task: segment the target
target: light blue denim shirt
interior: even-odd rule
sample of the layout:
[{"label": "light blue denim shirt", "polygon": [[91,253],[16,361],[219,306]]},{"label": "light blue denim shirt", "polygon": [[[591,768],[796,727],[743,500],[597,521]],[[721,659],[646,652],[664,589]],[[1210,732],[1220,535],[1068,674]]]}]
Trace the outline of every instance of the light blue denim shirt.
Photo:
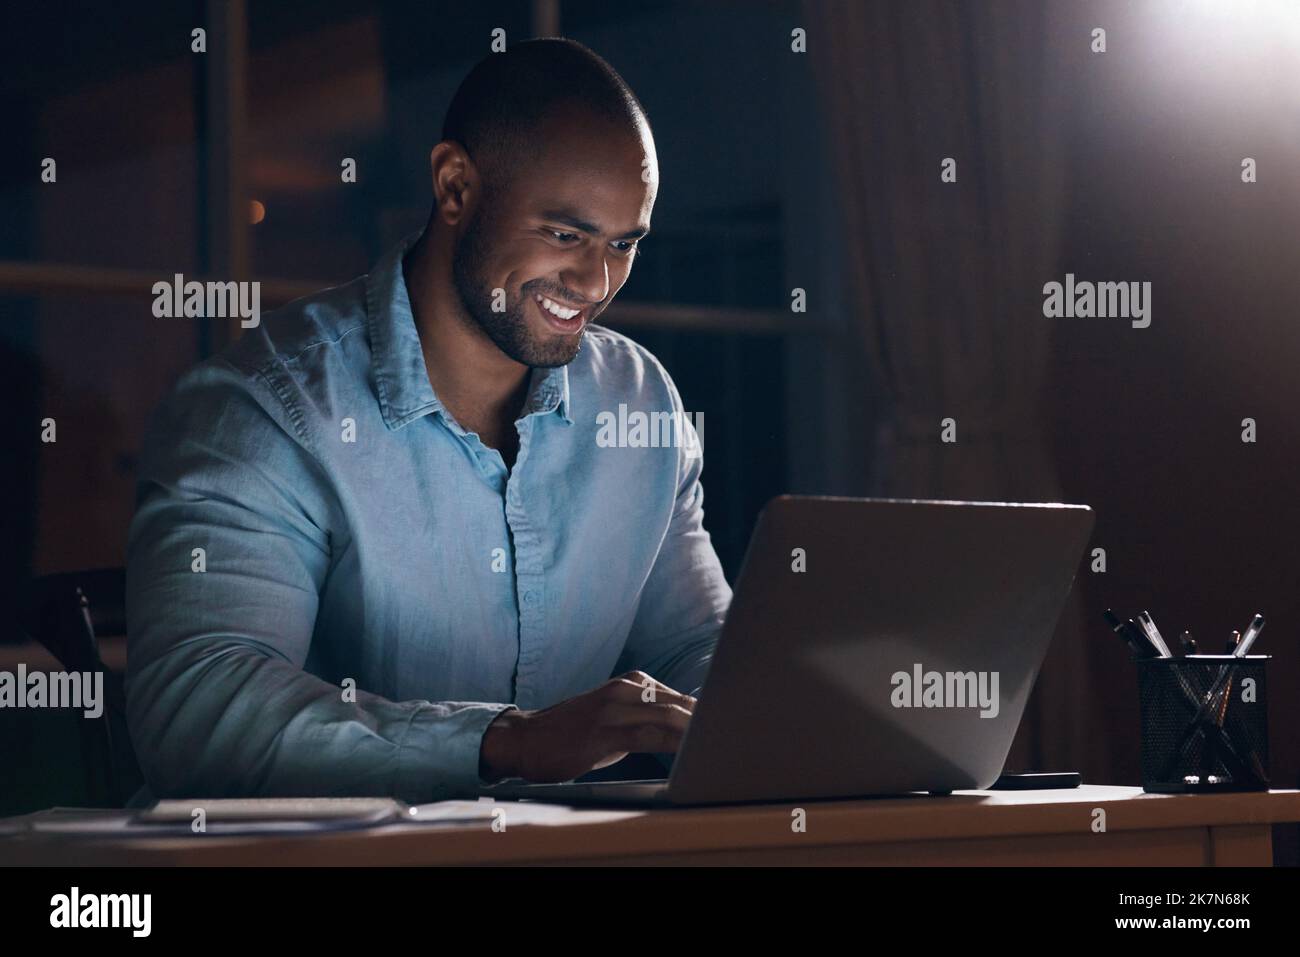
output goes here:
[{"label": "light blue denim shirt", "polygon": [[188,371],[160,408],[146,443],[128,545],[128,715],[132,737],[147,783],[158,796],[391,795],[415,802],[467,795],[477,790],[481,734],[501,709],[547,707],[636,668],[683,692],[700,690],[731,594],[702,521],[701,455],[687,443],[613,448],[599,429],[620,411],[686,415],[669,375],[648,351],[620,334],[591,325],[576,360],[564,368],[534,370],[517,427],[521,444],[514,468],[455,421],[431,388],[401,268],[411,236],[366,276],[270,313],[227,352]]}]

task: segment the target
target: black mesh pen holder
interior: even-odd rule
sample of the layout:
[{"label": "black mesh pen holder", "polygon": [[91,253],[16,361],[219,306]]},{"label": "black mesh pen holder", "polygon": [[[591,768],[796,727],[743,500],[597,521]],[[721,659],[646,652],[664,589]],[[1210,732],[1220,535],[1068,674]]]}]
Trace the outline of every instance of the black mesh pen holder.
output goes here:
[{"label": "black mesh pen holder", "polygon": [[1205,656],[1142,659],[1137,662],[1141,720],[1141,771],[1144,792],[1173,793],[1265,790],[1269,789],[1266,669],[1269,656]]}]

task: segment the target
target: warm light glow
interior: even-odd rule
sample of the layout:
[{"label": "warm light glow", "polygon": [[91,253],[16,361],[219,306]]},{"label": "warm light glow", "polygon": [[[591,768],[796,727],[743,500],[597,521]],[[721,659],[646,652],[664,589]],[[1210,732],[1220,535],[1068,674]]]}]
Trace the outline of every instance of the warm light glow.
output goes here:
[{"label": "warm light glow", "polygon": [[1258,131],[1269,130],[1288,137],[1286,118],[1295,117],[1296,79],[1300,69],[1300,4],[1293,0],[1152,0],[1117,11],[1112,20],[1109,57],[1116,50],[1115,37],[1122,36],[1129,50],[1143,53],[1107,65],[1128,95],[1125,110],[1128,119],[1139,125],[1184,121],[1202,124],[1205,141],[1242,143],[1241,157],[1260,147]]},{"label": "warm light glow", "polygon": [[265,207],[263,203],[257,200],[250,200],[249,219],[251,224],[255,225],[261,222],[265,217]]}]

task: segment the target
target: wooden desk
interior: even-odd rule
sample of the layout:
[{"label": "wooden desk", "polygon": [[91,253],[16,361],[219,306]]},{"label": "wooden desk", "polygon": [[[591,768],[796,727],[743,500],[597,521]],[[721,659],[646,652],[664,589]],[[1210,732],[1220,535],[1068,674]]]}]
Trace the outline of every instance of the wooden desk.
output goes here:
[{"label": "wooden desk", "polygon": [[[99,839],[45,835],[0,839],[0,864],[115,865],[485,865],[586,864],[609,865],[1167,865],[1268,866],[1272,863],[1271,824],[1300,821],[1300,791],[1191,796],[1145,795],[1138,788],[1089,786],[1071,790],[1011,792],[958,792],[951,796],[805,803],[806,833],[792,831],[792,804],[649,811],[566,809],[553,824],[509,825],[511,802],[499,802],[506,811],[506,829],[495,831],[487,824],[398,825],[309,836]],[[1105,832],[1093,832],[1096,809],[1105,811]]]}]

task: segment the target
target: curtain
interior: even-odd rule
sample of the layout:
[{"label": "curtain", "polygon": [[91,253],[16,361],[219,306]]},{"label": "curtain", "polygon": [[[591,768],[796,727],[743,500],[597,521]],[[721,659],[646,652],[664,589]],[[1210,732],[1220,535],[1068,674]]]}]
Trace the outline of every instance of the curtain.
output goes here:
[{"label": "curtain", "polygon": [[[1088,30],[1061,17],[1062,7],[1035,2],[805,2],[807,43],[840,201],[840,253],[847,266],[844,291],[862,351],[863,386],[888,410],[874,430],[872,492],[883,496],[1057,502],[1063,497],[1051,450],[1051,411],[1045,407],[1045,382],[1050,370],[1051,321],[1042,315],[1042,284],[1061,279],[1068,114],[1063,65],[1087,50]],[[1091,739],[1086,718],[1092,691],[1078,599],[1072,594],[1008,764],[1009,769],[1068,770],[1105,766],[1104,743]],[[941,419],[955,419],[955,443],[941,442]],[[940,179],[947,159],[955,161],[955,182]]]}]

